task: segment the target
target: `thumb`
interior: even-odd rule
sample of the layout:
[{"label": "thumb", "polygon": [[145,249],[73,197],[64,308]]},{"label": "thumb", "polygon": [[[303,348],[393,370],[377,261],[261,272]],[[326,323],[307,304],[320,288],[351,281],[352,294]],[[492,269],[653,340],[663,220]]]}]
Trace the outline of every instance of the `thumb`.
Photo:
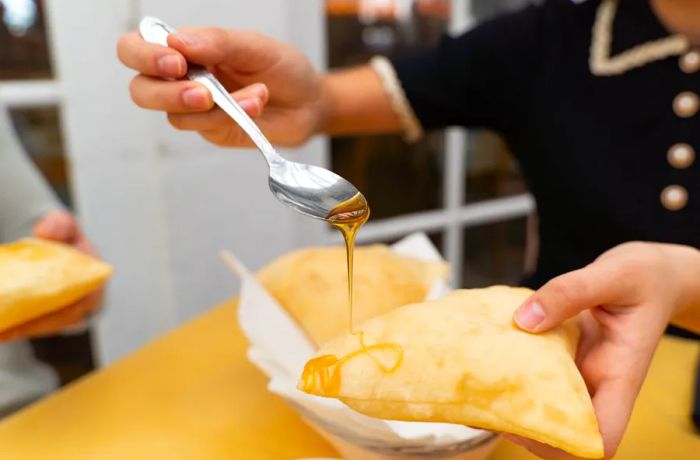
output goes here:
[{"label": "thumb", "polygon": [[622,284],[615,275],[614,267],[604,261],[597,261],[581,269],[573,271],[552,279],[531,296],[514,314],[514,322],[523,330],[536,333],[546,331],[585,310],[608,303],[614,302],[621,294]]},{"label": "thumb", "polygon": [[80,236],[80,230],[76,220],[71,214],[63,210],[56,210],[46,214],[37,221],[34,227],[34,235],[39,238],[52,240],[70,244],[76,241]]}]

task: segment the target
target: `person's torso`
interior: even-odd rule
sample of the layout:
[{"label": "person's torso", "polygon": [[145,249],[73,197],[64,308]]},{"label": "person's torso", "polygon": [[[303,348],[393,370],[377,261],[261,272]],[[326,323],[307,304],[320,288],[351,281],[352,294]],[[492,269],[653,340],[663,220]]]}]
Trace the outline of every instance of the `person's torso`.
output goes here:
[{"label": "person's torso", "polygon": [[[622,0],[610,23],[611,50],[607,54],[602,44],[591,46],[591,42],[604,42],[605,32],[600,23],[599,1],[592,1],[577,7],[577,14],[571,16],[560,42],[549,45],[547,59],[528,102],[526,122],[510,133],[509,140],[520,161],[536,199],[540,221],[540,264],[530,284],[537,286],[557,275],[589,263],[606,250],[625,241],[639,240],[677,243],[700,247],[700,158],[692,159],[693,152],[700,154],[700,116],[697,99],[700,94],[700,64],[693,66],[681,61],[689,52],[653,59],[666,45],[664,39],[669,36],[655,17],[646,1]],[[592,52],[605,69],[619,66],[613,75],[595,75],[591,64]]]}]

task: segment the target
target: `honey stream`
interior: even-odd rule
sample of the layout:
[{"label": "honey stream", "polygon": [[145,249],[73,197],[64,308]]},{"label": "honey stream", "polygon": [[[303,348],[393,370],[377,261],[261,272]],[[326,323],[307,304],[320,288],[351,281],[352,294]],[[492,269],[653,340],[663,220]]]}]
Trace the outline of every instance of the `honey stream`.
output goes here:
[{"label": "honey stream", "polygon": [[354,333],[353,283],[354,265],[353,260],[356,235],[358,231],[368,220],[370,213],[368,203],[362,194],[359,193],[350,199],[341,203],[332,210],[326,218],[330,224],[340,231],[344,239],[346,248],[347,270],[348,288],[349,310],[350,316],[349,320],[350,332]]},{"label": "honey stream", "polygon": [[[350,353],[341,358],[334,355],[323,355],[309,361],[304,368],[301,380],[302,389],[307,392],[332,397],[339,396],[341,382],[340,371],[347,362],[366,353],[384,373],[392,373],[400,366],[403,360],[403,349],[397,344],[383,343],[367,346],[364,341],[364,332],[355,333],[353,294],[354,263],[353,259],[356,234],[363,224],[369,219],[370,211],[366,200],[360,192],[352,198],[342,203],[332,210],[327,217],[328,222],[339,230],[343,236],[346,247],[349,311],[349,329],[352,334],[358,336],[361,348]],[[397,355],[393,365],[388,366],[371,353],[374,351],[392,351]]]}]

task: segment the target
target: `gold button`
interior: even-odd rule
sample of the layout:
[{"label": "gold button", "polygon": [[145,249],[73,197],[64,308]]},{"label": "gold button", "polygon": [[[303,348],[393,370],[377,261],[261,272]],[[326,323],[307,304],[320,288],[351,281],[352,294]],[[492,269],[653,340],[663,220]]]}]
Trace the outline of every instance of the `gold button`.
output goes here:
[{"label": "gold button", "polygon": [[682,71],[688,74],[694,73],[700,70],[700,50],[695,49],[686,53],[680,57],[679,61],[679,65]]},{"label": "gold button", "polygon": [[687,189],[679,185],[670,185],[663,189],[660,198],[661,198],[661,202],[665,208],[671,211],[677,211],[682,209],[686,206],[688,199]]},{"label": "gold button", "polygon": [[670,165],[678,169],[685,169],[692,165],[695,159],[695,151],[692,146],[685,143],[677,143],[668,150],[667,158]]},{"label": "gold button", "polygon": [[699,104],[698,97],[695,93],[688,91],[679,93],[674,99],[673,104],[673,109],[677,116],[684,118],[688,118],[693,116],[697,113]]}]

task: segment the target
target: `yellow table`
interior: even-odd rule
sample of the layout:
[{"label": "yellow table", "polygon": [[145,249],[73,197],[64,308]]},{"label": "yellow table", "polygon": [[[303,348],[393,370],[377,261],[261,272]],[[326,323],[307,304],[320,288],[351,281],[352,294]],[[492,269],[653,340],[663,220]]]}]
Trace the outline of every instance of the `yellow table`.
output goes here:
[{"label": "yellow table", "polygon": [[[246,343],[237,326],[234,301],[214,309],[192,322],[166,335],[108,368],[94,374],[0,423],[0,460],[79,460],[194,459],[279,460],[336,455],[331,447],[303,423],[298,416],[277,397],[267,392],[265,379],[245,358]],[[700,437],[694,435],[687,416],[691,394],[691,374],[698,351],[697,344],[677,339],[666,339],[658,352],[618,459],[690,459],[700,451]],[[532,458],[527,452],[504,442],[493,455],[492,460],[516,460]]]}]

